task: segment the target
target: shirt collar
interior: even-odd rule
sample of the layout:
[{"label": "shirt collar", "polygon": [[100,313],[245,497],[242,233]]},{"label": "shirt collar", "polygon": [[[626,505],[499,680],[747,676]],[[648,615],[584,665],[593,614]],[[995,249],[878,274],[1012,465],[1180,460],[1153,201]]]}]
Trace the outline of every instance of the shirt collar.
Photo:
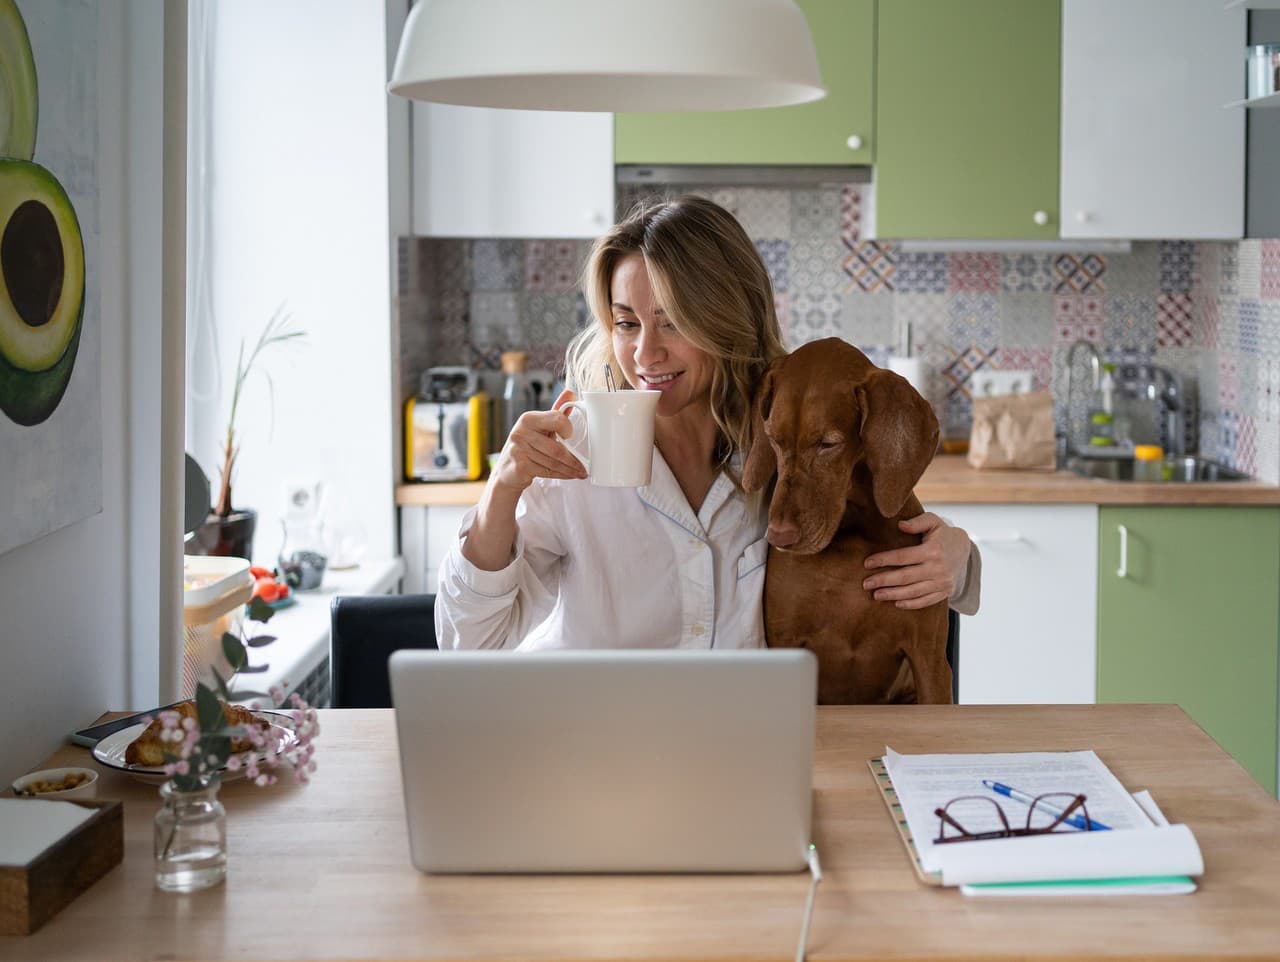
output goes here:
[{"label": "shirt collar", "polygon": [[[654,447],[650,484],[637,489],[642,501],[702,541],[706,539],[706,527],[690,506],[673,473],[659,450]],[[709,521],[720,507],[734,495],[736,489],[729,475],[723,469],[717,476],[703,502],[701,516]],[[740,456],[735,454],[731,463],[740,471]]]}]

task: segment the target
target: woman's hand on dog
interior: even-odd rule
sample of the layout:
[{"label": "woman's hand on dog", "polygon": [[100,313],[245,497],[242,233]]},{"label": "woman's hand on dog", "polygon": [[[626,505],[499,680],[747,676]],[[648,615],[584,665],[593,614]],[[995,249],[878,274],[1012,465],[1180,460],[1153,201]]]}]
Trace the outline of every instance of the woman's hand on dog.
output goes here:
[{"label": "woman's hand on dog", "polygon": [[894,602],[898,608],[915,609],[927,607],[950,599],[965,579],[971,544],[967,532],[948,524],[935,514],[927,512],[899,523],[901,531],[922,535],[922,544],[877,553],[866,557],[865,567],[869,569],[886,569],[864,579],[863,585],[876,601]]},{"label": "woman's hand on dog", "polygon": [[568,416],[559,410],[563,405],[574,398],[573,392],[565,389],[556,400],[551,411],[529,411],[522,414],[515,423],[492,471],[493,484],[517,492],[523,491],[538,477],[561,479],[585,479],[588,475],[581,463],[556,437],[569,438],[573,432]]}]

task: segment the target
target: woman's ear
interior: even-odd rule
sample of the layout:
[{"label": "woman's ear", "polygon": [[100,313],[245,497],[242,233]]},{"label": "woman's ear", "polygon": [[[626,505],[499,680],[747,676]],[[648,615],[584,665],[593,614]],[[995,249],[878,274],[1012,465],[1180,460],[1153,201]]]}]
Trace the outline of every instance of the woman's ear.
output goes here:
[{"label": "woman's ear", "polygon": [[877,369],[854,388],[862,419],[861,435],[865,459],[872,481],[872,493],[877,509],[886,519],[896,516],[902,509],[935,454],[940,428],[931,406],[905,379],[893,372]]},{"label": "woman's ear", "polygon": [[743,489],[749,493],[763,489],[776,472],[776,459],[771,442],[765,432],[765,422],[772,404],[774,381],[771,369],[767,370],[756,393],[753,406],[751,442],[747,455],[742,480]]}]

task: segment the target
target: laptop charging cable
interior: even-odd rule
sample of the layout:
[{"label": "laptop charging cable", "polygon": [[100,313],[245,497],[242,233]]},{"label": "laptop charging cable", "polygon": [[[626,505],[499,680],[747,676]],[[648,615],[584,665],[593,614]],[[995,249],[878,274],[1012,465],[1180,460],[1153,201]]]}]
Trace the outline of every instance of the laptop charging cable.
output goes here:
[{"label": "laptop charging cable", "polygon": [[811,881],[803,915],[798,946],[796,956],[796,962],[805,962],[806,956],[808,935],[817,889],[822,880],[822,873],[816,846],[810,844],[807,854],[808,867],[811,875]]}]

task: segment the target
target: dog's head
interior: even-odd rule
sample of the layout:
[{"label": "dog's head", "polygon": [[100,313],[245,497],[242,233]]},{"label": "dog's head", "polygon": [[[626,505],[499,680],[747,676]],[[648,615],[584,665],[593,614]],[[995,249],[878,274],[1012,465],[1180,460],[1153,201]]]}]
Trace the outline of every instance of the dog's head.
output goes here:
[{"label": "dog's head", "polygon": [[831,338],[806,344],[789,355],[773,362],[765,373],[754,401],[755,430],[744,468],[743,485],[748,492],[762,489],[776,474],[777,481],[769,508],[768,542],[780,549],[808,555],[825,549],[837,531],[849,500],[865,502],[888,519],[901,511],[935,452],[939,430],[932,408],[903,377],[873,365],[861,351],[839,339]]}]

